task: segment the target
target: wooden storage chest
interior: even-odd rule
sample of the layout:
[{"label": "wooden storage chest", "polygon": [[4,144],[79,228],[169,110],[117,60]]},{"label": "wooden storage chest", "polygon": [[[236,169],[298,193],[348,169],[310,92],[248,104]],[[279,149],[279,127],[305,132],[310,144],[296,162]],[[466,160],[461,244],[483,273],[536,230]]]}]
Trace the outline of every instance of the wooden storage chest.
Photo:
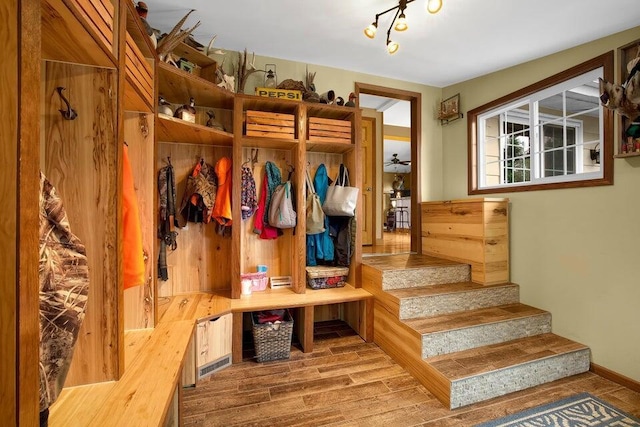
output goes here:
[{"label": "wooden storage chest", "polygon": [[471,278],[473,282],[488,285],[509,282],[509,228],[508,224],[509,200],[500,198],[475,198],[471,199],[427,202],[421,203],[422,237],[422,254],[467,263],[471,266]]},{"label": "wooden storage chest", "polygon": [[294,115],[290,114],[277,113],[257,111],[247,110],[245,113],[246,136],[255,137],[286,139],[295,139],[295,128]]},{"label": "wooden storage chest", "polygon": [[313,117],[309,117],[309,123],[308,140],[314,142],[326,142],[352,144],[352,132],[351,121]]}]

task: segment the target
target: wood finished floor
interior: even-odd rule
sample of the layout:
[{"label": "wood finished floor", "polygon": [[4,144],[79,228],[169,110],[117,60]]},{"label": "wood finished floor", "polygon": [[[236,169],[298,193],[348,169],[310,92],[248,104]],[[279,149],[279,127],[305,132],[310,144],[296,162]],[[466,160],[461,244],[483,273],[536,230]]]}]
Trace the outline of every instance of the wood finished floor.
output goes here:
[{"label": "wood finished floor", "polygon": [[398,231],[383,232],[382,244],[378,245],[367,245],[362,247],[362,253],[366,256],[380,254],[393,254],[406,253],[410,252],[411,244],[411,238],[410,233],[406,230],[396,230]]},{"label": "wood finished floor", "polygon": [[348,325],[338,321],[316,323],[314,352],[306,354],[293,345],[290,360],[268,362],[259,364],[252,360],[252,350],[248,349],[244,361],[215,374],[195,389],[185,389],[183,395],[184,426],[263,426],[380,426],[391,427],[414,426],[470,426],[582,392],[588,392],[635,416],[640,418],[640,394],[589,372],[477,404],[450,411],[403,369],[374,344],[365,343]]}]

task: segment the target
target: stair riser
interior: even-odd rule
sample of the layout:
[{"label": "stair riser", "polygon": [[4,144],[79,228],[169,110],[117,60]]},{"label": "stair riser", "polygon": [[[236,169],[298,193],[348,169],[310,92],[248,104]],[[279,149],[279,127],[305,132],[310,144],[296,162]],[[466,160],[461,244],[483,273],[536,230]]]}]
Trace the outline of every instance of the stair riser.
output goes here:
[{"label": "stair riser", "polygon": [[455,381],[451,385],[450,409],[454,409],[546,383],[588,371],[590,363],[590,352],[588,348],[580,351],[555,356],[532,362],[514,366],[480,375]]},{"label": "stair riser", "polygon": [[447,294],[440,294],[402,299],[400,302],[399,318],[403,320],[422,317],[428,317],[447,314],[476,309],[515,303],[519,302],[519,290],[518,286],[502,286],[500,287],[494,287],[477,289],[466,292],[459,292]]},{"label": "stair riser", "polygon": [[478,325],[465,328],[422,335],[422,357],[426,358],[493,344],[505,342],[517,339],[551,332],[551,313],[543,313],[543,314],[505,321]]},{"label": "stair riser", "polygon": [[382,287],[383,290],[388,290],[418,287],[441,284],[466,282],[470,280],[470,266],[462,264],[458,265],[433,267],[418,268],[402,270],[392,270],[383,272]]}]

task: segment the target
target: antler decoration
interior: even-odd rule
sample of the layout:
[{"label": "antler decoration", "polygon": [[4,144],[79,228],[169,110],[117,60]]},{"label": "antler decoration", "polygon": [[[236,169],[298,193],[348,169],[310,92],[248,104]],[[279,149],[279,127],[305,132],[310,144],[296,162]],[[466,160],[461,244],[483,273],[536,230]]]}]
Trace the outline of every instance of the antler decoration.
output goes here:
[{"label": "antler decoration", "polygon": [[244,87],[249,76],[257,72],[264,72],[264,70],[255,69],[254,65],[255,59],[255,53],[253,53],[253,57],[251,62],[247,65],[247,59],[248,57],[247,50],[245,47],[244,54],[239,53],[238,62],[237,72],[238,86],[237,93],[244,93]]},{"label": "antler decoration", "polygon": [[305,91],[303,91],[303,100],[310,102],[319,102],[320,98],[316,91],[314,80],[317,72],[309,72],[307,65],[305,76],[306,84]]},{"label": "antler decoration", "polygon": [[235,92],[235,76],[224,73],[224,63],[227,57],[224,57],[222,62],[219,67],[215,71],[217,76],[220,81],[216,86],[223,88],[232,92]]},{"label": "antler decoration", "polygon": [[158,43],[156,50],[161,60],[165,60],[166,56],[172,52],[178,44],[184,40],[201,24],[199,20],[192,28],[185,30],[181,30],[182,26],[188,17],[195,9],[192,9],[175,25],[171,32],[162,38]]}]

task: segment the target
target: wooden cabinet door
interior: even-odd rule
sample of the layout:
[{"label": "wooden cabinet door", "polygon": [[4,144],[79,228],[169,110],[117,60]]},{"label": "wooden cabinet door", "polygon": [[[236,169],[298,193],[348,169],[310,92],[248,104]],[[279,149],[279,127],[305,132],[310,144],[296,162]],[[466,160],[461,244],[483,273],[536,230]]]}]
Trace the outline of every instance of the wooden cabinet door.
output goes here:
[{"label": "wooden cabinet door", "polygon": [[197,326],[197,366],[201,367],[220,358],[225,355],[231,353],[232,333],[232,314],[228,314],[214,319],[199,322]]},{"label": "wooden cabinet door", "polygon": [[361,122],[362,124],[362,144],[361,142],[363,166],[362,169],[362,196],[363,204],[362,215],[363,219],[362,224],[362,245],[371,245],[373,242],[374,206],[374,194],[373,190],[374,174],[374,154],[375,142],[374,131],[375,119],[363,118]]}]

